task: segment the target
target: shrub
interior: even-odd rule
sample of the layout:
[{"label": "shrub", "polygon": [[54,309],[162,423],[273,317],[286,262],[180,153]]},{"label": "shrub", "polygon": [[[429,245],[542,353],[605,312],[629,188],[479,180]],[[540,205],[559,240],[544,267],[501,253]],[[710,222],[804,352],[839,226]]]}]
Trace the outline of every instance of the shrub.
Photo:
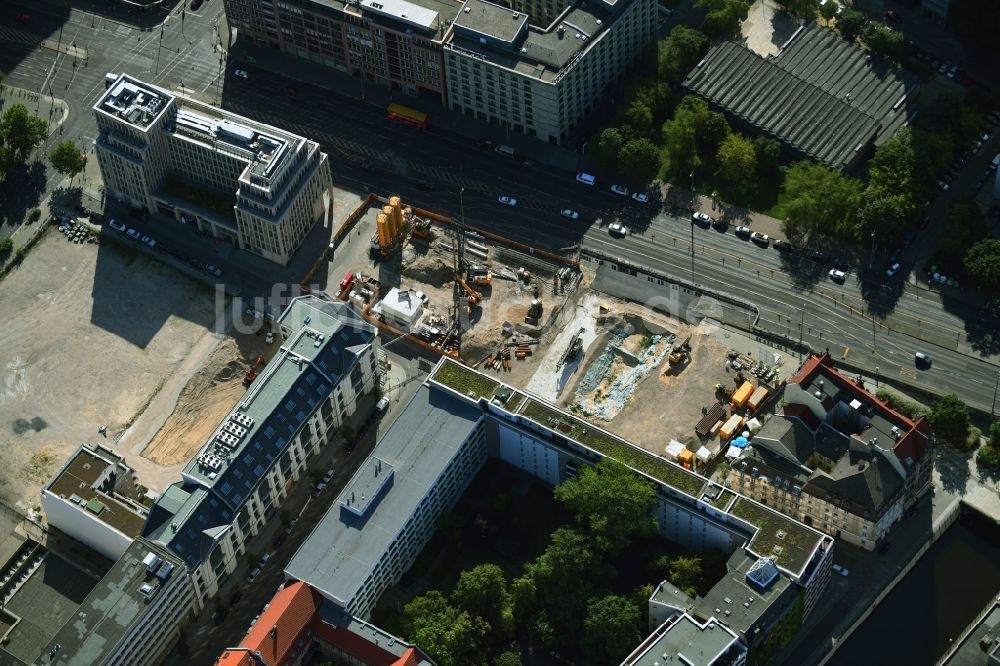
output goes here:
[{"label": "shrub", "polygon": [[13,243],[12,238],[6,238],[0,239],[0,253],[9,253],[13,248]]},{"label": "shrub", "polygon": [[33,208],[29,213],[28,218],[29,222],[33,223],[39,220],[41,216],[41,211],[37,208]]}]

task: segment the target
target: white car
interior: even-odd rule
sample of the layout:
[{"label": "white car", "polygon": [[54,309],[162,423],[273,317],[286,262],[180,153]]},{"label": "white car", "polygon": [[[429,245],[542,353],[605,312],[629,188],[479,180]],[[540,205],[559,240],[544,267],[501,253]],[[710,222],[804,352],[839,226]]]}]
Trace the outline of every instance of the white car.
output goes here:
[{"label": "white car", "polygon": [[247,578],[247,582],[253,582],[257,576],[260,572],[260,567],[254,567],[250,572]]},{"label": "white car", "polygon": [[244,79],[249,79],[248,71],[241,69],[235,69],[233,73],[235,76]]},{"label": "white car", "polygon": [[135,239],[139,239],[140,237],[140,233],[133,228],[128,228],[126,232],[127,235]]},{"label": "white car", "polygon": [[827,273],[830,279],[836,282],[843,282],[846,278],[846,273],[840,270],[836,269],[832,269]]},{"label": "white car", "polygon": [[155,247],[156,241],[148,235],[143,235],[140,241],[150,247]]},{"label": "white car", "polygon": [[608,228],[611,235],[620,237],[624,237],[628,234],[627,228],[623,225],[619,223],[611,223]]},{"label": "white car", "polygon": [[115,230],[123,233],[126,231],[126,227],[124,224],[120,223],[113,219],[108,222],[109,227]]},{"label": "white car", "polygon": [[942,191],[946,191],[950,188],[949,187],[948,183],[942,180],[939,180],[937,184],[939,189]]},{"label": "white car", "polygon": [[570,219],[575,220],[579,218],[579,214],[577,212],[570,209],[560,209],[560,214],[565,217]]},{"label": "white car", "polygon": [[617,184],[613,184],[610,189],[614,193],[619,195],[626,196],[629,194],[629,190],[625,186]]},{"label": "white car", "polygon": [[847,577],[849,574],[849,570],[841,565],[834,564],[832,568],[833,570],[842,576]]},{"label": "white car", "polygon": [[740,225],[736,228],[734,232],[736,236],[745,239],[750,239],[753,232],[749,227]]},{"label": "white car", "polygon": [[221,269],[213,266],[214,265],[207,264],[205,267],[205,271],[217,277],[220,277],[222,273]]},{"label": "white car", "polygon": [[376,410],[381,413],[385,411],[389,405],[390,401],[388,397],[382,397],[376,405]]},{"label": "white car", "polygon": [[507,196],[498,196],[498,202],[503,205],[512,206],[510,207],[516,206],[517,202],[515,198]]},{"label": "white car", "polygon": [[321,480],[325,483],[329,483],[332,479],[335,471],[334,468],[329,468]]},{"label": "white car", "polygon": [[769,247],[770,241],[768,235],[761,232],[751,232],[751,240],[756,243],[764,247]]},{"label": "white car", "polygon": [[631,199],[639,203],[646,203],[649,201],[649,197],[645,194],[640,192],[632,193]]},{"label": "white car", "polygon": [[696,212],[692,214],[692,220],[697,223],[708,225],[712,224],[714,220],[711,216],[702,212]]},{"label": "white car", "polygon": [[897,273],[901,266],[900,262],[896,262],[891,265],[886,271],[886,277],[893,277]]}]

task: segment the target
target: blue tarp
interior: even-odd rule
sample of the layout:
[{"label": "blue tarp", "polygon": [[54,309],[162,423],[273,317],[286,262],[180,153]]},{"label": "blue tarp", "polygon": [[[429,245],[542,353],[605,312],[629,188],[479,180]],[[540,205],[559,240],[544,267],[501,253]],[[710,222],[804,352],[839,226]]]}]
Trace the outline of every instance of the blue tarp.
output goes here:
[{"label": "blue tarp", "polygon": [[744,448],[748,445],[748,441],[746,437],[740,436],[733,439],[730,443],[731,446],[735,446],[739,448]]}]

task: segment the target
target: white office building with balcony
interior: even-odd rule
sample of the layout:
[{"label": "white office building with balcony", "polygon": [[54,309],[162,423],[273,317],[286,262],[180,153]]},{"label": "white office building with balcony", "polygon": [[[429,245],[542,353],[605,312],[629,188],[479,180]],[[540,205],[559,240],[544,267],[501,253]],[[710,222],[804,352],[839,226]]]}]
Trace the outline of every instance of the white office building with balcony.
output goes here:
[{"label": "white office building with balcony", "polygon": [[329,226],[333,192],[328,158],[315,141],[227,112],[184,95],[177,94],[123,74],[107,74],[107,87],[92,108],[99,127],[95,147],[107,194],[132,205],[198,228],[203,232],[280,264],[286,264],[316,225]]}]

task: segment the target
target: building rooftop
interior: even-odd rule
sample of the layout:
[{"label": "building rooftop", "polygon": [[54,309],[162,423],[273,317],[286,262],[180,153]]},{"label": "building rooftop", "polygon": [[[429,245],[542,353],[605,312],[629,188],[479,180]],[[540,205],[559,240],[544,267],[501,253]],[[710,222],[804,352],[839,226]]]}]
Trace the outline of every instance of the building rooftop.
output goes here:
[{"label": "building rooftop", "polygon": [[977,666],[992,663],[991,659],[1000,661],[1000,596],[991,602],[977,620],[968,627],[959,641],[956,641],[942,659],[936,663],[940,666]]},{"label": "building rooftop", "polygon": [[175,97],[167,91],[122,73],[99,98],[93,110],[113,116],[143,132],[163,114]]},{"label": "building rooftop", "polygon": [[700,623],[685,612],[668,620],[658,628],[623,662],[623,666],[661,666],[672,663],[677,663],[686,666],[712,666],[719,663],[731,663],[727,661],[717,661],[729,651],[738,654],[745,651],[737,636],[723,625],[712,619]]},{"label": "building rooftop", "polygon": [[759,557],[771,557],[780,568],[798,576],[805,569],[823,540],[823,535],[817,531],[745,497],[740,497],[729,510],[731,514],[746,521],[757,529],[747,547]]},{"label": "building rooftop", "polygon": [[265,367],[241,400],[219,426],[199,453],[182,471],[182,482],[173,486],[158,499],[144,530],[146,536],[166,545],[192,566],[199,561],[211,539],[211,529],[230,524],[235,513],[254,491],[275,459],[287,449],[296,433],[321,400],[325,399],[374,339],[374,329],[347,304],[327,302],[312,295],[294,299],[278,321],[282,336],[280,351]]},{"label": "building rooftop", "polygon": [[[102,457],[92,450],[80,447],[46,487],[48,491],[72,502],[82,511],[86,511],[108,525],[130,537],[138,536],[146,520],[146,511],[137,503],[132,505],[101,490],[101,486],[114,474],[120,463]],[[125,468],[123,473],[131,473],[131,469]],[[107,491],[114,491],[109,486]]]},{"label": "building rooftop", "polygon": [[524,31],[528,24],[528,14],[483,0],[466,0],[454,21],[455,31],[461,31],[464,37],[477,40],[481,37],[502,44],[511,45]]},{"label": "building rooftop", "polygon": [[[138,538],[84,599],[75,615],[57,632],[51,642],[60,644],[61,648],[49,663],[64,666],[88,666],[102,662],[103,656],[114,647],[148,605],[149,601],[170,578],[181,565],[182,561]],[[154,567],[147,565],[149,553],[154,553],[162,562]]]},{"label": "building rooftop", "polygon": [[704,58],[687,76],[684,86],[741,120],[789,144],[804,155],[838,168],[851,166],[870,142],[881,143],[907,121],[918,84],[916,80],[884,59],[871,57],[859,47],[840,39],[833,31],[809,24],[800,28],[774,57],[763,58],[741,44],[729,41],[716,43]]},{"label": "building rooftop", "polygon": [[255,666],[258,662],[250,657],[251,652],[257,655],[267,664],[283,664],[293,661],[304,653],[308,645],[296,644],[305,629],[310,625],[322,599],[308,586],[298,581],[287,585],[276,593],[257,621],[239,644],[239,649],[228,649],[216,660],[216,666]]},{"label": "building rooftop", "polygon": [[784,614],[784,610],[801,594],[801,590],[791,584],[787,577],[777,576],[765,590],[747,581],[747,574],[760,561],[750,557],[742,551],[736,550],[727,564],[728,572],[708,592],[704,598],[699,598],[695,603],[693,611],[696,616],[703,618],[714,617],[740,635],[752,642],[760,631],[765,631]]},{"label": "building rooftop", "polygon": [[[420,387],[376,446],[372,454],[300,547],[285,569],[286,577],[306,582],[326,597],[343,607],[349,604],[390,543],[403,528],[417,503],[460,449],[465,440],[481,419],[483,410],[444,391],[431,390],[427,385]],[[356,510],[362,491],[366,494],[363,509]]]}]

